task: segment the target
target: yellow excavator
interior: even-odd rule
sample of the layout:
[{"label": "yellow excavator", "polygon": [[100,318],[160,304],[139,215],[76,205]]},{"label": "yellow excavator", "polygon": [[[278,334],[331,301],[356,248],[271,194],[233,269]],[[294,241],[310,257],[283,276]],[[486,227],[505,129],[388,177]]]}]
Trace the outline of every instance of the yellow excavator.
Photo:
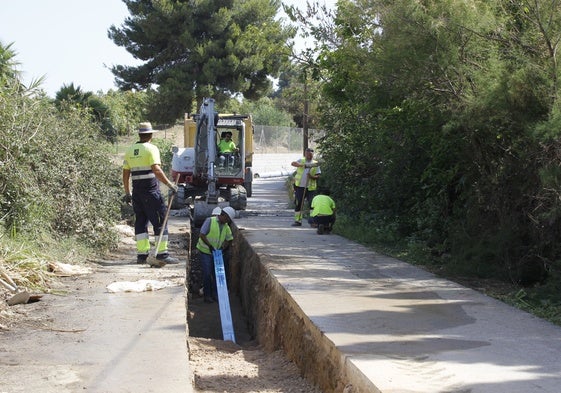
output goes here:
[{"label": "yellow excavator", "polygon": [[[252,196],[253,173],[252,168],[254,126],[250,115],[226,114],[220,114],[215,111],[215,101],[211,98],[205,98],[198,114],[185,117],[184,130],[184,147],[173,147],[173,154],[171,175],[174,180],[178,179],[178,192],[175,198],[174,208],[181,208],[187,205],[191,208],[191,214],[195,225],[199,226],[211,213],[214,208],[230,206],[237,210],[245,210],[247,205],[247,198]],[[226,152],[220,151],[221,139],[227,137],[234,143],[235,149]]]}]

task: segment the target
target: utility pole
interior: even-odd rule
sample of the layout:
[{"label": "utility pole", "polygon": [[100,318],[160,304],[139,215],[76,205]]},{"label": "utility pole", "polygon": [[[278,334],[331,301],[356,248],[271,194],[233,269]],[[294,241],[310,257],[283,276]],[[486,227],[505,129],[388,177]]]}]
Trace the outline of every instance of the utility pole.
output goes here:
[{"label": "utility pole", "polygon": [[305,71],[304,72],[304,100],[303,119],[302,123],[303,127],[303,153],[305,153],[305,151],[308,147],[308,118],[309,106],[307,86],[307,75]]}]

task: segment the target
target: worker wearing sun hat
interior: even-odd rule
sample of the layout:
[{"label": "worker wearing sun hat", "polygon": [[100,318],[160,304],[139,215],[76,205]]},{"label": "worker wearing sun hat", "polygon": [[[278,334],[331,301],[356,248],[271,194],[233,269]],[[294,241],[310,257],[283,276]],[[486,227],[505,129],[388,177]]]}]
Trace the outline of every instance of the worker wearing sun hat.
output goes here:
[{"label": "worker wearing sun hat", "polygon": [[[203,286],[204,302],[211,303],[217,299],[217,291],[215,278],[214,263],[212,252],[219,249],[224,252],[228,250],[233,239],[233,236],[230,225],[235,217],[235,210],[229,206],[223,209],[218,216],[213,216],[206,218],[200,229],[198,241],[196,247],[199,251],[201,264],[203,275]],[[227,258],[224,258],[226,277],[228,278],[228,270]]]},{"label": "worker wearing sun hat", "polygon": [[177,192],[177,186],[169,180],[161,168],[160,150],[151,143],[153,135],[156,131],[148,121],[139,124],[138,130],[139,140],[128,148],[125,153],[123,167],[123,182],[125,193],[125,201],[132,204],[135,215],[135,236],[137,251],[137,263],[146,263],[150,250],[148,226],[151,222],[156,238],[163,231],[162,239],[156,252],[157,267],[172,263],[177,263],[176,259],[169,256],[168,247],[168,229],[163,224],[167,209],[166,204],[160,190],[159,182],[165,183],[173,193]]}]

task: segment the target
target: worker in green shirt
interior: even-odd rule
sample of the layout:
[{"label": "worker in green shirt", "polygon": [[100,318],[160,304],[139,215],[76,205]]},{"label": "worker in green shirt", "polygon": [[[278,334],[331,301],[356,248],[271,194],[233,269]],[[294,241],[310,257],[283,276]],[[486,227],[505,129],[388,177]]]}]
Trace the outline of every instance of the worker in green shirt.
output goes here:
[{"label": "worker in green shirt", "polygon": [[312,225],[317,227],[317,233],[321,235],[325,233],[329,233],[331,232],[336,219],[336,205],[333,199],[329,195],[329,191],[324,191],[312,198],[310,220]]},{"label": "worker in green shirt", "polygon": [[220,166],[224,166],[227,160],[229,166],[233,166],[235,157],[234,156],[239,150],[236,145],[232,140],[232,132],[226,131],[221,139],[218,145],[220,164]]}]

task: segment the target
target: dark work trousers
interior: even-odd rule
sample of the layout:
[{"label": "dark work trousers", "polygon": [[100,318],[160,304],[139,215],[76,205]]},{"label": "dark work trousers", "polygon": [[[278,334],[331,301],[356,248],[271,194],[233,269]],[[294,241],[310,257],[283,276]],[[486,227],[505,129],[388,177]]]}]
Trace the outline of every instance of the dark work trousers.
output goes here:
[{"label": "dark work trousers", "polygon": [[216,280],[213,255],[209,254],[199,251],[201,265],[203,278],[203,293],[205,298],[217,299],[217,293]]},{"label": "dark work trousers", "polygon": [[[310,209],[309,208],[312,200],[316,193],[315,190],[311,192],[308,188],[302,187],[294,186],[295,196],[295,211],[296,213],[300,212],[306,208]],[[303,199],[305,199],[307,203],[306,207],[303,204]]]},{"label": "dark work trousers", "polygon": [[[207,254],[199,250],[200,260],[203,278],[203,293],[205,298],[211,298],[217,301],[217,291],[215,267],[214,262],[214,258],[212,254]],[[229,290],[230,276],[230,270],[229,266],[230,256],[230,249],[226,250],[223,250],[223,258],[226,281]]]},{"label": "dark work trousers", "polygon": [[[135,215],[135,235],[144,233],[148,233],[148,226],[150,222],[152,224],[155,236],[159,236],[167,209],[164,199],[159,190],[146,192],[141,192],[135,193],[133,188],[133,208]],[[167,227],[162,230],[164,230],[163,235],[167,235],[168,231]]]},{"label": "dark work trousers", "polygon": [[323,225],[328,229],[330,230],[335,222],[335,218],[334,215],[321,216],[316,216],[311,218],[312,222],[318,225],[322,224]]}]

